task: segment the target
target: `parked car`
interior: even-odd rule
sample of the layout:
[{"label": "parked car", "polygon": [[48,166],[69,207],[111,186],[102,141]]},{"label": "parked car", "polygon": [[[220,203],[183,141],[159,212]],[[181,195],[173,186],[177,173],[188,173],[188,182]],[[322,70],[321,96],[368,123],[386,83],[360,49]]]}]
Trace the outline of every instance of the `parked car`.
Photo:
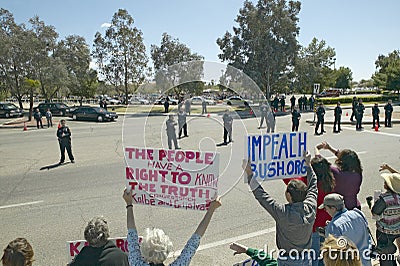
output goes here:
[{"label": "parked car", "polygon": [[228,98],[225,101],[227,105],[242,106],[247,106],[253,103],[253,101],[244,99],[242,97],[238,96],[232,96]]},{"label": "parked car", "polygon": [[118,118],[118,115],[114,112],[110,112],[103,108],[99,107],[84,106],[80,106],[70,113],[69,116],[74,120],[91,120],[100,122],[107,121],[113,121]]},{"label": "parked car", "polygon": [[195,96],[191,98],[191,103],[194,105],[201,105],[204,99],[205,102],[206,100],[207,105],[214,105],[217,103],[214,100],[205,98],[200,96]]},{"label": "parked car", "polygon": [[340,95],[340,90],[338,89],[327,89],[325,90],[315,96],[318,98],[323,97],[339,97]]},{"label": "parked car", "polygon": [[38,108],[43,117],[49,108],[53,116],[66,116],[70,113],[69,112],[73,110],[74,109],[69,107],[65,104],[60,102],[53,102],[49,103],[41,103],[36,107],[34,107],[34,110]]},{"label": "parked car", "polygon": [[0,116],[7,118],[12,117],[21,117],[24,115],[24,111],[22,108],[18,108],[15,104],[11,103],[4,102],[0,102]]},{"label": "parked car", "polygon": [[[163,105],[165,101],[165,97],[161,97],[163,98],[160,98],[153,103],[156,105]],[[176,105],[178,104],[178,100],[174,99],[170,97],[168,97],[169,99],[169,104],[172,105]]]},{"label": "parked car", "polygon": [[151,103],[147,100],[143,98],[139,97],[134,97],[130,99],[129,102],[131,104],[136,104],[147,105]]}]

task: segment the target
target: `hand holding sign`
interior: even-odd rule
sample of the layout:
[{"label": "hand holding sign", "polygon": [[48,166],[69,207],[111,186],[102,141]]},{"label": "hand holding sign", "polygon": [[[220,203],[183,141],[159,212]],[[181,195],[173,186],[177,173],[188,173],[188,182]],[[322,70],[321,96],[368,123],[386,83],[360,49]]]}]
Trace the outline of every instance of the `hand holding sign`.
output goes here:
[{"label": "hand holding sign", "polygon": [[246,252],[248,248],[246,246],[236,243],[231,243],[229,247],[230,249],[235,251],[233,255],[236,255],[246,253]]}]

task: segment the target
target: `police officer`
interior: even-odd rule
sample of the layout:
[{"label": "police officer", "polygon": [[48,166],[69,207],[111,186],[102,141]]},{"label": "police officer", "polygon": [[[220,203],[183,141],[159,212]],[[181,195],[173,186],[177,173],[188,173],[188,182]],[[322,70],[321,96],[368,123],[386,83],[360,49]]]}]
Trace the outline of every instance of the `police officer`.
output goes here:
[{"label": "police officer", "polygon": [[303,106],[302,110],[303,109],[305,112],[307,109],[308,100],[305,94],[303,97],[303,102],[302,100]]},{"label": "police officer", "polygon": [[275,113],[276,112],[278,111],[279,101],[278,97],[276,95],[273,101],[273,105]]},{"label": "police officer", "polygon": [[68,156],[72,164],[73,162],[74,164],[74,157],[72,153],[71,140],[71,133],[70,128],[66,126],[66,122],[64,119],[60,120],[60,126],[57,131],[57,135],[59,143],[61,155],[61,160],[60,158],[59,164],[60,164],[64,163],[65,159],[65,149],[67,150]]},{"label": "police officer", "polygon": [[260,127],[259,125],[258,129],[262,128],[262,126],[264,122],[265,119],[268,125],[267,119],[268,109],[268,107],[265,102],[261,102],[260,105],[260,112],[261,116]]},{"label": "police officer", "polygon": [[362,102],[362,99],[359,99],[357,104],[356,106],[356,110],[355,114],[356,118],[356,130],[361,130],[363,129],[362,124],[363,115],[365,108]]},{"label": "police officer", "polygon": [[169,112],[169,98],[168,95],[165,99],[164,104],[164,112],[167,113]]},{"label": "police officer", "polygon": [[[223,119],[224,127],[224,133],[223,137],[224,141],[224,144],[226,144],[230,142],[232,142],[232,131],[233,119],[229,113],[229,111],[227,108],[222,118]],[[227,142],[228,136],[229,138],[229,142]]]},{"label": "police officer", "polygon": [[275,119],[275,114],[270,108],[267,112],[267,116],[266,120],[267,126],[267,133],[274,133],[275,129],[276,120]]},{"label": "police officer", "polygon": [[179,139],[181,139],[182,131],[184,131],[184,137],[188,137],[187,130],[187,125],[186,120],[187,114],[181,109],[179,109],[178,115],[178,119],[179,135]]},{"label": "police officer", "polygon": [[42,117],[42,115],[40,111],[38,110],[40,109],[35,109],[34,116],[33,114],[35,121],[36,119],[37,125],[37,129],[39,129],[39,124],[41,128],[43,128]]},{"label": "police officer", "polygon": [[353,119],[356,115],[358,102],[357,97],[354,96],[352,102],[352,113],[350,119],[350,121],[354,121]]},{"label": "police officer", "polygon": [[202,101],[202,114],[206,114],[207,112],[207,103],[204,98]]},{"label": "police officer", "polygon": [[[292,114],[292,131],[298,131],[299,125],[299,121],[301,117],[301,115],[298,109],[298,106],[296,106],[293,111]],[[301,97],[300,98],[301,100]]]},{"label": "police officer", "polygon": [[[325,108],[323,106],[322,102],[320,102],[318,107],[316,111],[317,119],[317,121],[315,129],[315,135],[321,135],[325,132],[324,129],[324,122]],[[320,124],[321,126],[321,133],[318,133],[318,131]]]},{"label": "police officer", "polygon": [[377,122],[378,129],[380,127],[379,118],[380,111],[378,106],[378,102],[377,104],[376,102],[372,108],[372,118],[373,116],[372,129],[376,128],[375,127],[375,123]]},{"label": "police officer", "polygon": [[[334,110],[334,122],[333,133],[340,133],[341,129],[341,121],[342,109],[340,105],[340,102],[338,102],[337,105]],[[338,125],[338,129],[336,131],[336,125]]]},{"label": "police officer", "polygon": [[190,117],[191,109],[191,100],[189,99],[188,98],[185,102],[185,111]]},{"label": "police officer", "polygon": [[392,127],[392,125],[391,121],[393,109],[392,104],[392,100],[388,100],[388,103],[384,106],[385,114],[385,127]]},{"label": "police officer", "polygon": [[282,96],[280,100],[280,105],[282,113],[283,112],[285,108],[285,98]]},{"label": "police officer", "polygon": [[310,98],[309,97],[309,102],[310,110],[313,111],[314,109],[315,99],[312,94]]},{"label": "police officer", "polygon": [[167,133],[168,145],[169,149],[172,149],[172,142],[173,140],[174,144],[175,149],[180,149],[178,146],[176,135],[175,126],[178,124],[174,121],[174,117],[171,113],[171,115],[169,115],[169,119],[166,122],[166,129]]},{"label": "police officer", "polygon": [[294,110],[296,101],[296,97],[294,95],[290,98],[291,106],[291,112]]}]

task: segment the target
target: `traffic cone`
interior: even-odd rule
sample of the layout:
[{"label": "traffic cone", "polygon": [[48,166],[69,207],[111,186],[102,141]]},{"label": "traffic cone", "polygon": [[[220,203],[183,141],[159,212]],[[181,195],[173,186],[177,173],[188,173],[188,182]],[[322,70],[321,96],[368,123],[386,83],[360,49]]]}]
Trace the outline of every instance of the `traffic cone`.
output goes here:
[{"label": "traffic cone", "polygon": [[346,112],[346,116],[348,116],[348,112]]},{"label": "traffic cone", "polygon": [[253,116],[253,110],[251,108],[249,112],[251,116],[252,114]]},{"label": "traffic cone", "polygon": [[23,131],[27,131],[28,129],[26,123],[27,122],[24,122],[24,126]]},{"label": "traffic cone", "polygon": [[207,117],[208,118],[210,118],[210,114],[208,112]]},{"label": "traffic cone", "polygon": [[378,125],[375,125],[375,131],[379,131],[379,129]]}]

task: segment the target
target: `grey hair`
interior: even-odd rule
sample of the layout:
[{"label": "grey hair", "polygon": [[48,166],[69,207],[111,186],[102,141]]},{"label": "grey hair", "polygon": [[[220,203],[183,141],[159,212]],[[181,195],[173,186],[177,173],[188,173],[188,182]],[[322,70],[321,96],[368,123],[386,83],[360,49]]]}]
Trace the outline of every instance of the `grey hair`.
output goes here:
[{"label": "grey hair", "polygon": [[88,241],[89,245],[95,247],[99,247],[104,245],[107,241],[110,235],[109,233],[109,229],[107,223],[107,222],[104,217],[95,217],[89,221],[85,229],[84,234],[85,240]]},{"label": "grey hair", "polygon": [[145,231],[142,242],[140,246],[141,253],[143,257],[146,262],[155,264],[159,264],[163,263],[171,252],[173,248],[172,242],[170,241],[169,237],[165,234],[163,230],[156,228],[147,228]]}]

